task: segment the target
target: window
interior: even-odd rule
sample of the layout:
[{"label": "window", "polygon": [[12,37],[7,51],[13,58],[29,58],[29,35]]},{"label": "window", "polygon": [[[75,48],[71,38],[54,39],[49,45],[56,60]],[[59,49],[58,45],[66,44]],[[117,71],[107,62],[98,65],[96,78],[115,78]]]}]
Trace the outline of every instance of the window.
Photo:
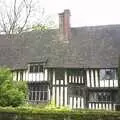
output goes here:
[{"label": "window", "polygon": [[21,71],[20,74],[20,80],[23,80],[23,71]]},{"label": "window", "polygon": [[92,102],[107,102],[111,101],[111,93],[109,92],[93,92],[89,93],[89,101]]},{"label": "window", "polygon": [[32,73],[34,70],[34,66],[32,65],[30,65],[30,71],[28,72]]},{"label": "window", "polygon": [[81,87],[69,87],[69,95],[72,96],[83,96],[83,91],[79,88]]},{"label": "window", "polygon": [[47,101],[48,99],[48,85],[30,85],[29,88],[29,100],[32,101]]},{"label": "window", "polygon": [[[79,84],[77,83],[81,84],[85,84],[86,76],[86,71],[83,69],[68,69],[67,71],[67,75],[70,83],[72,83]],[[71,80],[72,80],[72,81],[71,82]]]},{"label": "window", "polygon": [[56,69],[55,72],[55,76],[56,80],[64,80],[64,70],[62,69]]},{"label": "window", "polygon": [[43,65],[39,64],[32,64],[31,63],[30,68],[29,72],[31,73],[34,73],[43,72]]},{"label": "window", "polygon": [[39,65],[39,72],[43,72],[43,65]]},{"label": "window", "polygon": [[34,71],[32,72],[36,72],[34,73],[39,72],[38,67],[38,65],[34,65]]},{"label": "window", "polygon": [[100,72],[100,80],[111,80],[116,79],[116,70],[114,69],[101,69]]},{"label": "window", "polygon": [[17,70],[16,75],[16,79],[18,82],[18,76],[19,72]]}]

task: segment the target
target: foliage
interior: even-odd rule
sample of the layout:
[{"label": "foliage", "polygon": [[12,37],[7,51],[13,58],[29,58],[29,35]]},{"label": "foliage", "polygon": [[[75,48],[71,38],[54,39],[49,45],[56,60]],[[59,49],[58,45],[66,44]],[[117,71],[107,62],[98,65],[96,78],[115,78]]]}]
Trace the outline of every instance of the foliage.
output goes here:
[{"label": "foliage", "polygon": [[[79,110],[64,110],[60,109],[54,110],[53,108],[53,110],[37,108],[33,107],[14,107],[16,108],[10,107],[0,107],[0,118],[2,118],[2,120],[9,120],[7,118],[9,115],[9,119],[11,115],[12,116],[10,120],[14,120],[13,119],[16,115],[16,120],[29,120],[27,119],[32,120],[119,120],[120,116],[120,112],[114,111],[97,110],[87,110],[89,109],[83,110],[85,109]],[[3,113],[5,114],[2,114]]]},{"label": "foliage", "polygon": [[24,100],[26,96],[26,89],[28,89],[24,86],[26,86],[25,83],[21,83],[21,82],[16,83],[16,82],[12,80],[12,75],[11,71],[7,68],[0,68],[0,106],[12,106],[14,107],[19,106],[19,105],[24,103]]},{"label": "foliage", "polygon": [[46,30],[46,26],[50,27],[48,28],[53,28],[55,27],[53,21],[51,20],[51,16],[49,16],[44,13],[44,9],[42,9],[41,4],[41,2],[32,0],[11,0],[10,2],[6,2],[5,0],[1,1],[0,2],[1,7],[0,14],[0,33],[9,34],[19,34],[27,31],[36,30]]},{"label": "foliage", "polygon": [[69,111],[70,109],[70,108],[63,106],[57,107],[55,103],[55,101],[51,101],[51,102],[47,104],[44,108],[44,109],[51,110],[57,110],[60,111],[58,110],[62,111],[60,110],[65,111]]},{"label": "foliage", "polygon": [[45,25],[39,24],[35,25],[33,25],[32,28],[32,30],[43,31],[47,30],[49,28]]},{"label": "foliage", "polygon": [[14,82],[14,87],[15,85],[17,89],[18,88],[20,92],[21,90],[24,94],[26,100],[27,99],[28,93],[28,86],[26,81],[14,81],[13,84]]}]

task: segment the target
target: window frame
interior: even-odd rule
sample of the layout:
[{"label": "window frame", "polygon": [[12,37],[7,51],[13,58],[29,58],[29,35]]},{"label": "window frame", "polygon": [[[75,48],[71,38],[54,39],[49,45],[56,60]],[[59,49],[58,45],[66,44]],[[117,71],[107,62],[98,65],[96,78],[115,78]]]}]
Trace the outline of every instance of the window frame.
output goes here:
[{"label": "window frame", "polygon": [[[117,74],[116,76],[117,72],[116,69],[100,69],[100,73],[99,71],[100,76],[100,80],[116,80],[117,78]],[[108,75],[108,73],[109,73],[109,74]]]},{"label": "window frame", "polygon": [[[111,92],[107,92],[99,91],[100,92],[96,91],[98,92],[89,92],[89,96],[88,99],[89,97],[89,102],[112,102],[112,93]],[[92,98],[92,99],[91,100],[91,98]]]},{"label": "window frame", "polygon": [[44,68],[43,64],[30,64],[29,67],[29,73],[39,73],[44,72]]},{"label": "window frame", "polygon": [[23,80],[23,71],[20,71],[20,80],[24,81]]},{"label": "window frame", "polygon": [[[40,102],[43,101],[41,102],[48,101],[49,97],[49,86],[47,85],[30,85],[29,88],[29,95],[28,100],[31,101],[38,101]],[[43,89],[40,89],[41,86]]]}]

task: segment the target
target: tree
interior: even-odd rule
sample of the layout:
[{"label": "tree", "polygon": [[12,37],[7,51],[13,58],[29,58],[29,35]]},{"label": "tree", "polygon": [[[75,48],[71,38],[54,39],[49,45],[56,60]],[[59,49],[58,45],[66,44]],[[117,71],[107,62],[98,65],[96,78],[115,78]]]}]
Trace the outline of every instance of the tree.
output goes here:
[{"label": "tree", "polygon": [[11,6],[7,6],[5,3],[1,3],[2,5],[3,7],[4,5],[3,10],[6,10],[4,11],[6,12],[2,11],[0,14],[1,19],[0,22],[1,32],[3,32],[7,34],[20,33],[23,31],[27,23],[32,11],[32,0],[15,0],[10,2],[12,2],[12,5]]},{"label": "tree", "polygon": [[18,83],[12,80],[12,75],[11,71],[7,68],[0,68],[0,106],[4,106],[3,107],[7,106],[11,106],[15,107],[20,105],[23,104],[26,96],[26,92],[27,88],[25,83],[22,84],[18,82]]},{"label": "tree", "polygon": [[[0,2],[1,11],[0,12],[0,31],[1,33],[10,34],[23,33],[21,32],[28,31],[34,29],[36,30],[36,28],[47,28],[44,26],[48,26],[48,23],[52,24],[50,23],[53,21],[48,20],[48,16],[46,19],[44,12],[44,9],[40,10],[36,9],[37,8],[41,9],[39,2],[38,4],[38,0],[37,3],[33,2],[33,0],[11,0],[10,3],[12,5],[6,5],[5,0],[4,2]],[[44,20],[44,24],[43,22]],[[50,22],[47,22],[48,21]]]}]

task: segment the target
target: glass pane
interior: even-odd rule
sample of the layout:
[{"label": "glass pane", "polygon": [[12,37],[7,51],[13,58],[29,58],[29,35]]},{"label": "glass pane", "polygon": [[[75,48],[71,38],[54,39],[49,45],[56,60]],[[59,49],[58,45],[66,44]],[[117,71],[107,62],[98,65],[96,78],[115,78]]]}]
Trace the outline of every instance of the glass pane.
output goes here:
[{"label": "glass pane", "polygon": [[112,80],[117,78],[115,78],[116,74],[116,70],[112,69],[101,69],[100,72],[100,80]]},{"label": "glass pane", "polygon": [[44,91],[47,91],[48,90],[48,86],[46,84],[44,87]]},{"label": "glass pane", "polygon": [[47,100],[48,96],[48,92],[44,92],[44,100]]},{"label": "glass pane", "polygon": [[57,80],[64,80],[64,70],[62,69],[56,69],[55,74],[56,81]]},{"label": "glass pane", "polygon": [[38,65],[33,66],[35,67],[34,70],[35,73],[38,72]]},{"label": "glass pane", "polygon": [[32,92],[30,90],[29,95],[29,100],[32,100]]},{"label": "glass pane", "polygon": [[35,99],[39,100],[39,91],[37,91],[37,98]]},{"label": "glass pane", "polygon": [[34,68],[31,64],[30,67],[30,71],[28,71],[32,73]]},{"label": "glass pane", "polygon": [[39,87],[40,91],[43,91],[44,87],[43,89],[43,85],[42,85]]},{"label": "glass pane", "polygon": [[100,71],[100,80],[104,80],[105,78],[105,71],[106,70],[102,69]]},{"label": "glass pane", "polygon": [[35,100],[35,92],[33,90],[33,100]]},{"label": "glass pane", "polygon": [[39,65],[39,72],[43,72],[43,65]]},{"label": "glass pane", "polygon": [[40,100],[43,100],[43,92],[41,92],[40,95]]}]

